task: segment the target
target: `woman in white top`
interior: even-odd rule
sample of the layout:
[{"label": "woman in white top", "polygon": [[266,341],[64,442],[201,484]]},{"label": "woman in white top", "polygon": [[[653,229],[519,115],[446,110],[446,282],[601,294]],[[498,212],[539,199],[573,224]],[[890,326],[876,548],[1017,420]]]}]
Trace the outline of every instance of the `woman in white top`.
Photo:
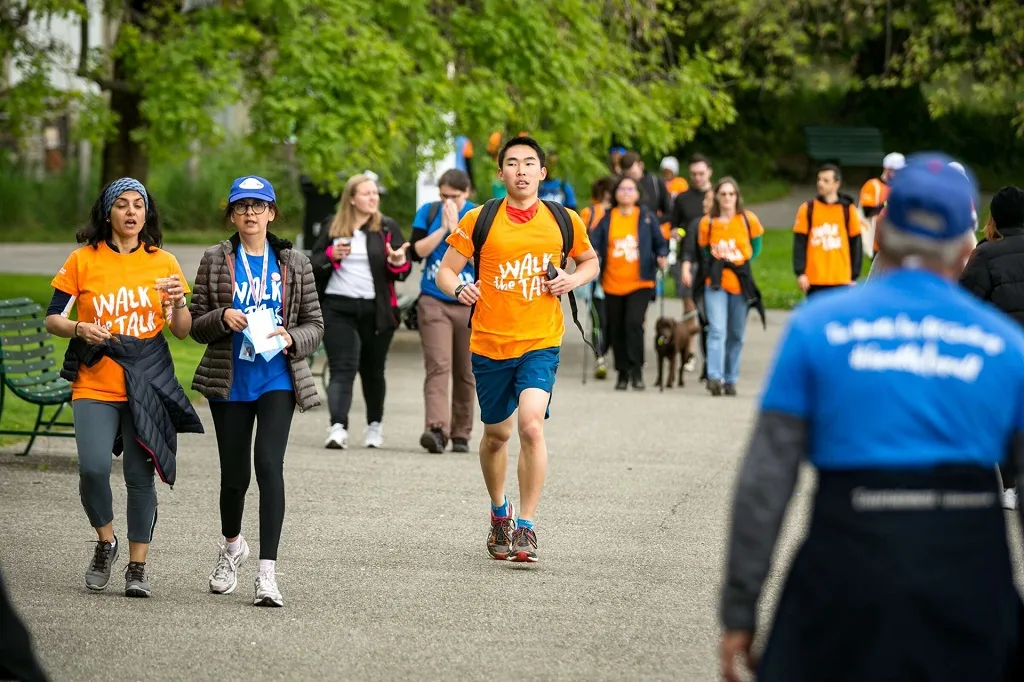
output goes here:
[{"label": "woman in white top", "polygon": [[348,445],[349,414],[355,377],[358,371],[367,410],[367,425],[364,432],[364,446],[376,448],[383,447],[382,424],[385,395],[385,363],[391,340],[400,320],[394,283],[405,279],[411,271],[411,263],[405,255],[408,247],[396,222],[380,213],[378,187],[374,178],[361,174],[349,179],[342,194],[336,214],[320,223],[325,226],[312,250],[311,259],[324,319],[324,341],[330,373],[328,400],[330,415],[329,435],[324,446],[341,450]]}]

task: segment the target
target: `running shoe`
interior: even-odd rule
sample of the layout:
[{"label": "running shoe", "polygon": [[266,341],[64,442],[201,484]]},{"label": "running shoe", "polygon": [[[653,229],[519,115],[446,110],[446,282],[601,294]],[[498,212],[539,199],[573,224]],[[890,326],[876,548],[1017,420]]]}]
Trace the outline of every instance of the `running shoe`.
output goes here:
[{"label": "running shoe", "polygon": [[535,563],[538,559],[537,554],[537,540],[536,535],[533,529],[524,527],[522,528],[516,528],[511,537],[510,544],[510,548],[507,559],[513,562]]},{"label": "running shoe", "polygon": [[508,501],[508,515],[504,517],[496,517],[491,509],[490,530],[487,540],[487,550],[492,558],[498,560],[505,560],[508,555],[512,535],[515,529],[515,509],[513,503]]}]

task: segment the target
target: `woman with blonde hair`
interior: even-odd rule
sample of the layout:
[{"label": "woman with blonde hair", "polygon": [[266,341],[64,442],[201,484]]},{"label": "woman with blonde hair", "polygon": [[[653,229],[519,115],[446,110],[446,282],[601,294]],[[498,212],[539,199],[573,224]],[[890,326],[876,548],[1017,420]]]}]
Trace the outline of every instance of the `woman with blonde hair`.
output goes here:
[{"label": "woman with blonde hair", "polygon": [[321,222],[325,226],[312,250],[311,259],[325,324],[324,342],[330,373],[328,392],[330,424],[325,448],[343,449],[348,447],[349,413],[355,376],[359,374],[367,412],[367,425],[364,432],[364,446],[374,448],[383,447],[382,424],[386,388],[385,364],[392,337],[399,323],[399,312],[394,283],[405,279],[411,271],[411,262],[405,254],[408,247],[396,222],[379,211],[379,189],[375,180],[366,174],[358,174],[347,180],[335,215]]}]

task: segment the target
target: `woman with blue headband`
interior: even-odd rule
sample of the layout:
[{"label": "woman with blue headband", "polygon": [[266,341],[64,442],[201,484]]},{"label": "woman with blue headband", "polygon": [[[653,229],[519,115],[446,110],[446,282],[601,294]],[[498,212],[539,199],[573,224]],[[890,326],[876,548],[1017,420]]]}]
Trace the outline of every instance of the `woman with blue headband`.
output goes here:
[{"label": "woman with blue headband", "polygon": [[[126,353],[147,353],[158,360],[160,376],[170,390],[180,391],[182,413],[188,413],[193,431],[202,430],[173,375],[173,365],[162,331],[166,325],[179,340],[187,337],[193,321],[185,300],[189,286],[174,255],[161,249],[162,235],[157,205],[141,182],[130,177],[110,182],[94,205],[87,225],[76,234],[81,247],[72,252],[52,282],[54,292],[46,317],[46,329],[54,335],[72,339],[61,376],[72,377],[72,400],[80,476],[80,496],[88,518],[98,537],[84,581],[90,590],[105,590],[122,547],[115,532],[110,479],[112,452],[121,456],[127,493],[127,534],[130,558],[126,573],[126,597],[149,597],[150,585],[146,572],[147,555],[157,517],[154,471],[168,484],[174,483],[174,441],[156,442],[163,435],[152,430],[155,422],[172,417],[150,408],[143,424],[138,418],[143,389],[136,381],[125,382],[128,371],[148,382],[138,362],[127,368]],[[69,316],[77,304],[77,320]]]}]

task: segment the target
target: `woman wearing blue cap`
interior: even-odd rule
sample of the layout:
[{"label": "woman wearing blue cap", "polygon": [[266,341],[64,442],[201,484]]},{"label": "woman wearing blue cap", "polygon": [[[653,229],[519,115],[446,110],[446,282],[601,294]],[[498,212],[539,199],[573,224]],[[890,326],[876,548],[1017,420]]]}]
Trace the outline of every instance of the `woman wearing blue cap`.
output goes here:
[{"label": "woman wearing blue cap", "polygon": [[[237,587],[237,570],[250,554],[241,530],[245,494],[250,482],[250,464],[253,460],[260,493],[260,559],[255,582],[255,606],[284,606],[276,581],[275,567],[285,508],[283,462],[295,405],[304,411],[321,404],[306,358],[317,350],[324,331],[310,261],[288,241],[268,232],[268,226],[278,215],[275,192],[267,179],[248,175],[233,182],[224,218],[237,228],[230,238],[206,250],[200,264],[191,305],[193,319],[192,338],[208,346],[194,377],[193,388],[208,398],[216,430],[221,469],[220,513],[224,543],[209,581],[211,593],[230,594]],[[256,423],[255,444],[251,436]]]}]

